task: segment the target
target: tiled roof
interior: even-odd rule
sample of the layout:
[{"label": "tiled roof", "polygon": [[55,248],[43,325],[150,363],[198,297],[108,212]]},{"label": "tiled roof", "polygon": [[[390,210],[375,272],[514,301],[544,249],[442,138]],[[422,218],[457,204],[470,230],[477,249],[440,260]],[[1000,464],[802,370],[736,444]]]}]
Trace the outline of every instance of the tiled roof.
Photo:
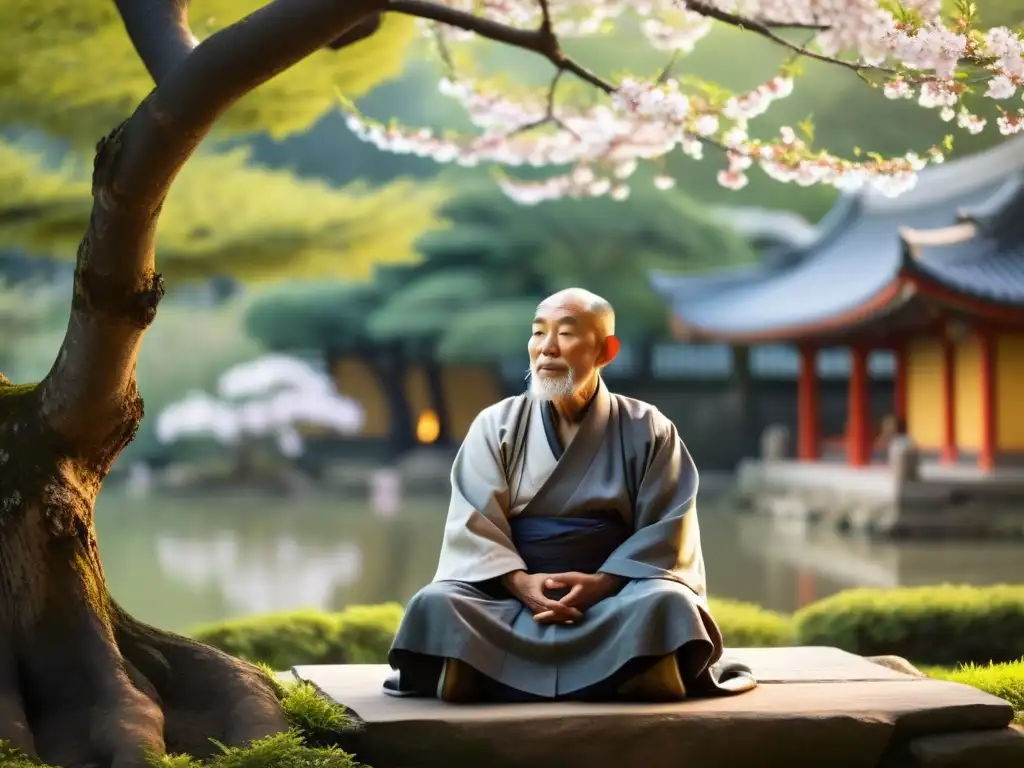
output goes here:
[{"label": "tiled roof", "polygon": [[906,236],[910,257],[908,268],[958,291],[996,302],[1024,306],[1024,184],[1017,183],[1012,195],[1005,194],[1005,189],[997,193],[1002,208],[989,205],[980,206],[973,213],[974,220],[958,226],[925,232],[908,232]]},{"label": "tiled roof", "polygon": [[[946,227],[956,222],[961,209],[983,204],[1004,187],[1008,178],[1024,165],[1024,141],[1010,141],[986,153],[922,172],[918,187],[925,187],[911,199],[896,198],[884,205],[869,194],[845,196],[821,224],[822,233],[795,264],[777,270],[767,266],[734,269],[695,277],[652,275],[653,287],[666,298],[677,318],[693,330],[713,336],[742,337],[799,331],[859,309],[887,288],[900,273],[904,257],[900,231],[904,227],[922,230]],[[980,271],[946,261],[941,268],[957,272],[964,285],[981,280]],[[920,262],[923,271],[932,264],[930,255]]]}]

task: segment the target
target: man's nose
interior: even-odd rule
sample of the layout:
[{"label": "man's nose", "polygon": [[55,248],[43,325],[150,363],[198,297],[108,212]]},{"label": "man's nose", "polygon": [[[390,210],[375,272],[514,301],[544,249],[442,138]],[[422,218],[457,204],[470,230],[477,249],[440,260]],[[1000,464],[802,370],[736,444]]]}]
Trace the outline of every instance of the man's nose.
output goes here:
[{"label": "man's nose", "polygon": [[559,357],[560,351],[557,342],[557,336],[554,334],[548,334],[545,338],[542,350],[544,355],[548,357]]}]

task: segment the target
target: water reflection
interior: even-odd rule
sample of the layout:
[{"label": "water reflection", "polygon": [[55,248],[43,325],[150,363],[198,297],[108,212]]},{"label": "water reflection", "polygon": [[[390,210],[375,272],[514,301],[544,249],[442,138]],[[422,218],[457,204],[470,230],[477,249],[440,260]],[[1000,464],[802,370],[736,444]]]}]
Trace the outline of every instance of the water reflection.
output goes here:
[{"label": "water reflection", "polygon": [[[177,631],[228,617],[305,607],[337,611],[347,605],[406,600],[433,576],[447,504],[447,499],[406,499],[382,517],[370,503],[328,499],[312,500],[135,499],[104,492],[97,509],[100,546],[114,597],[142,619]],[[742,516],[706,503],[701,513],[701,527],[712,595],[747,600],[786,612],[837,591],[856,586],[885,587],[946,582],[983,583],[1024,581],[1024,547],[1019,543],[895,543],[846,538],[793,523]],[[385,481],[381,496],[391,497]]]},{"label": "water reflection", "polygon": [[356,583],[363,575],[363,554],[355,543],[344,542],[324,552],[307,552],[293,536],[280,538],[265,550],[258,553],[244,550],[242,534],[238,532],[220,532],[210,540],[176,538],[172,536],[160,536],[156,543],[158,563],[165,574],[196,590],[215,589],[221,591],[232,613],[247,614],[270,612],[295,608],[297,598],[307,607],[327,608],[336,588]]}]

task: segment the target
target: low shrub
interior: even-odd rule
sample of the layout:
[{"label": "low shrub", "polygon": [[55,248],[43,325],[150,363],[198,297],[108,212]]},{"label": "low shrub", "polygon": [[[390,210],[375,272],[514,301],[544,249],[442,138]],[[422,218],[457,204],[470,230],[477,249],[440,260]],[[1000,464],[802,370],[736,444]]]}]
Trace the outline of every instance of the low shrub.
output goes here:
[{"label": "low shrub", "polygon": [[793,644],[793,630],[790,618],[783,614],[768,610],[754,604],[724,599],[711,599],[709,608],[722,633],[727,648],[788,646]]},{"label": "low shrub", "polygon": [[1024,657],[1024,586],[1003,585],[990,587],[943,585],[928,587],[892,589],[860,589],[847,591],[809,605],[794,615],[795,640],[802,645],[830,645],[865,656],[892,654],[902,656],[919,665],[952,666],[969,663],[1010,662]]},{"label": "low shrub", "polygon": [[196,639],[246,661],[261,663],[279,671],[303,664],[383,663],[403,613],[401,605],[390,603],[376,606],[352,606],[339,613],[312,611],[293,611],[235,619],[195,629],[189,634]]}]

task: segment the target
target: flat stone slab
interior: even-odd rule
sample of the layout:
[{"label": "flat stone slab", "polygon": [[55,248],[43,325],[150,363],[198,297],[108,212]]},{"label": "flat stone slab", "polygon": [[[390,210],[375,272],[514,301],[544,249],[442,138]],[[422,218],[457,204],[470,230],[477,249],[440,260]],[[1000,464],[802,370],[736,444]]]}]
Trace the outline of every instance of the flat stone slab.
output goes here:
[{"label": "flat stone slab", "polygon": [[[448,768],[460,764],[493,768],[631,768],[752,768],[777,766],[819,768],[924,766],[939,758],[1019,753],[1014,762],[982,761],[985,768],[1024,767],[1024,744],[1008,726],[1014,713],[1007,702],[967,686],[910,676],[834,648],[731,649],[727,655],[750,665],[761,684],[755,691],[731,697],[692,700],[671,704],[579,704],[575,703],[450,705],[433,699],[397,699],[383,695],[380,685],[391,670],[382,665],[299,666],[293,673],[351,711],[364,725],[351,744],[359,760],[377,768]],[[927,741],[929,737],[969,733],[976,738],[958,743]]]}]

